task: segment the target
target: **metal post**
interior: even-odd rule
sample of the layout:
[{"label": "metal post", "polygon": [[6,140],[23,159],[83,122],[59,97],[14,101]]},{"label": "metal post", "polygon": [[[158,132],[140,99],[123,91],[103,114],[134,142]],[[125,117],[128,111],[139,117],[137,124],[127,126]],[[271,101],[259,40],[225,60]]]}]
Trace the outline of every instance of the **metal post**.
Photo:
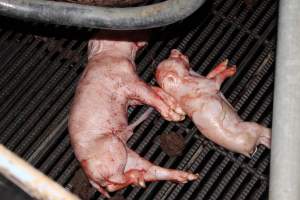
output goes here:
[{"label": "metal post", "polygon": [[271,157],[271,168],[269,198],[271,200],[300,200],[300,0],[281,0],[279,7],[279,25],[276,63],[275,84],[273,118]]}]

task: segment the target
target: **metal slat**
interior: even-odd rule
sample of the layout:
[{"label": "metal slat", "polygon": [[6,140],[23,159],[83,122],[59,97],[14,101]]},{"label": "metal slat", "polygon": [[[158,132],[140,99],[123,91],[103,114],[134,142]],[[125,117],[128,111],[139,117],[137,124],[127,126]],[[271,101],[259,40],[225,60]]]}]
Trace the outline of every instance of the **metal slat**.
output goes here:
[{"label": "metal slat", "polygon": [[[29,104],[23,102],[19,102],[19,105],[10,110],[10,111],[3,120],[0,121],[0,127],[5,130],[2,134],[1,141],[2,142],[7,142],[7,141],[13,133],[15,131],[20,128],[20,127],[27,119],[36,108],[36,107],[43,102],[43,104],[47,106],[42,108],[38,110],[36,114],[41,114],[42,110],[46,110],[48,105],[46,103],[48,102],[48,104],[52,101],[52,103],[55,99],[48,97],[45,102],[44,100],[50,92],[55,91],[54,95],[58,95],[61,92],[62,88],[59,88],[59,85],[57,90],[53,90],[53,89],[65,74],[67,74],[68,68],[68,62],[60,67],[54,76],[52,76],[43,89],[39,91],[35,97],[31,100]],[[13,124],[12,122],[7,128],[8,123],[14,119],[15,119]],[[26,106],[24,110],[21,107]],[[18,116],[16,119],[14,118]],[[3,128],[6,127],[6,129]]]}]

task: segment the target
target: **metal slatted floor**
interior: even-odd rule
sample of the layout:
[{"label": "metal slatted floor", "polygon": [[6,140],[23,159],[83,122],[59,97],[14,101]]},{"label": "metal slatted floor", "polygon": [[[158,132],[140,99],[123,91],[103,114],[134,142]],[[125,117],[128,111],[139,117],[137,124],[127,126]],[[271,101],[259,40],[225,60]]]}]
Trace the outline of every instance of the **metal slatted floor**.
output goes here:
[{"label": "metal slatted floor", "polygon": [[[79,167],[69,143],[67,128],[67,118],[69,106],[78,80],[86,62],[86,43],[92,31],[74,28],[34,24],[28,24],[18,21],[2,18],[0,25],[0,102],[0,142],[26,159],[65,187],[72,187],[71,179]],[[226,58],[238,67],[237,75],[227,80],[222,87],[222,91],[243,119],[257,122],[271,127],[273,81],[278,2],[273,0],[258,1],[251,11],[247,8],[242,0],[214,0],[206,3],[197,13],[185,20],[155,32],[152,36],[148,46],[140,52],[137,60],[139,76],[151,84],[155,84],[154,73],[157,64],[168,56],[171,49],[176,48],[189,55],[192,68],[199,73],[205,75],[218,63]],[[146,189],[129,187],[119,192],[125,199],[197,199],[222,200],[267,199],[270,151],[260,146],[252,159],[227,151],[204,138],[188,119],[180,123],[172,123],[163,120],[157,112],[153,112],[150,117],[137,128],[128,145],[143,157],[161,166],[193,171],[201,174],[202,178],[184,185],[162,182],[148,184]],[[184,135],[186,145],[182,156],[170,157],[161,150],[158,135],[172,131]],[[133,120],[143,113],[146,107],[138,107],[129,109],[129,121]],[[103,199],[96,192],[91,199]]]}]

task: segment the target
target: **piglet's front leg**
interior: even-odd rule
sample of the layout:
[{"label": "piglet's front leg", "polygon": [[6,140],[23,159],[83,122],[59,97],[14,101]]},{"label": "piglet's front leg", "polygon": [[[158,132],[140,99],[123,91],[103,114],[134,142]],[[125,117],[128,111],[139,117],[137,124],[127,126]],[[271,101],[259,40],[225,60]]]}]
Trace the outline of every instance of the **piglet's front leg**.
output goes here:
[{"label": "piglet's front leg", "polygon": [[150,87],[155,91],[158,96],[173,110],[178,114],[182,116],[182,119],[183,121],[184,117],[186,114],[180,106],[179,104],[174,97],[173,97],[167,93],[162,89],[158,87],[154,86]]},{"label": "piglet's front leg", "polygon": [[218,88],[220,88],[222,84],[227,78],[231,77],[237,72],[235,64],[234,66],[228,66],[228,61],[227,59],[221,63],[214,68],[206,77],[209,79],[214,79],[216,82],[218,86]]},{"label": "piglet's front leg", "polygon": [[184,112],[176,101],[173,97],[169,95],[161,89],[157,87],[151,87],[142,81],[138,81],[135,85],[134,83],[130,88],[129,101],[130,106],[131,105],[146,104],[151,106],[158,110],[165,119],[171,121],[180,121],[184,119],[185,118],[185,114]]}]

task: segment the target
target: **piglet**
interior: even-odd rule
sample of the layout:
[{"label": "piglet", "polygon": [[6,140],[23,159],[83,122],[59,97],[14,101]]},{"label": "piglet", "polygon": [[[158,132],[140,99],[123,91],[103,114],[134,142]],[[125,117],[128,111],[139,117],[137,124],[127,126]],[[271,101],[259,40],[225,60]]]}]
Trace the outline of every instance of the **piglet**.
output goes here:
[{"label": "piglet", "polygon": [[[142,158],[136,153],[127,147],[126,142],[132,136],[134,128],[145,119],[150,114],[151,110],[149,110],[138,119],[134,124],[128,125],[127,116],[127,108],[131,105],[147,104],[158,110],[165,119],[172,121],[184,120],[185,114],[174,99],[160,88],[156,87],[151,87],[137,77],[134,61],[137,51],[146,43],[138,39],[140,35],[135,35],[131,32],[120,33],[118,32],[102,32],[89,41],[88,54],[88,62],[76,89],[75,96],[71,108],[69,119],[69,130],[71,141],[75,154],[81,165],[91,184],[105,196],[109,198],[109,192],[119,190],[130,185],[134,185],[145,187],[145,182],[164,180],[169,180],[184,183],[188,181],[198,179],[197,175],[178,170],[168,169],[157,166]],[[135,38],[135,40],[130,40],[130,38]]]},{"label": "piglet", "polygon": [[270,148],[271,136],[271,130],[254,122],[245,122],[239,117],[237,113],[220,91],[220,86],[225,79],[232,76],[236,73],[236,66],[228,67],[228,61],[226,60],[213,69],[206,77],[200,75],[189,68],[189,62],[188,58],[177,50],[172,50],[169,58],[160,63],[156,71],[156,79],[161,88],[176,99],[179,104],[196,125],[203,135],[217,144],[222,146],[234,152],[240,153],[248,157],[256,150],[257,145],[262,144],[269,148]]}]

